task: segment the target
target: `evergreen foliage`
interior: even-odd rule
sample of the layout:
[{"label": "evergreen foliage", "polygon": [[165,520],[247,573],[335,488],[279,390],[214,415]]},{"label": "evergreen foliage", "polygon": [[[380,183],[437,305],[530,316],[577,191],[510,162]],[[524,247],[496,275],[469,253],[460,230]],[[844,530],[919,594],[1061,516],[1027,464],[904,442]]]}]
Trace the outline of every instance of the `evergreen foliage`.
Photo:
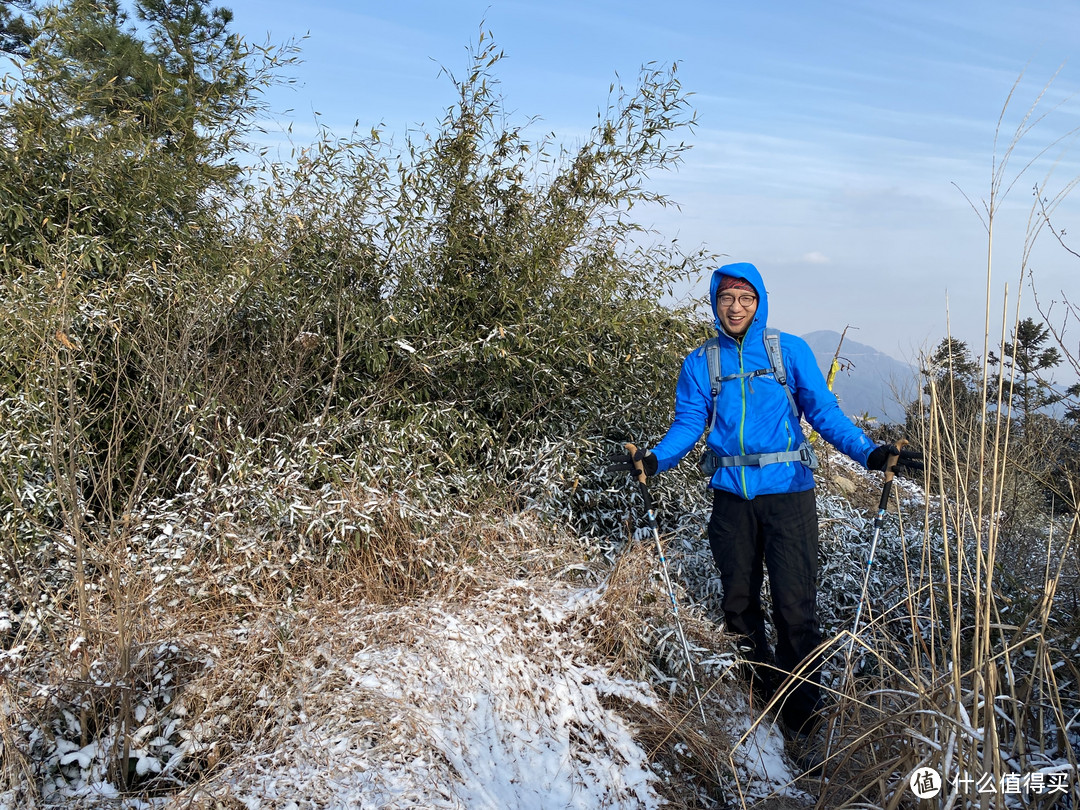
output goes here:
[{"label": "evergreen foliage", "polygon": [[1046,346],[1051,337],[1049,327],[1029,317],[1020,321],[1014,330],[1015,342],[1004,342],[1001,359],[991,354],[991,363],[1001,363],[1009,380],[1006,386],[1006,400],[1019,411],[1021,425],[1026,431],[1029,418],[1037,411],[1060,400],[1061,396],[1053,391],[1050,384],[1044,377],[1043,372],[1048,372],[1060,364],[1063,358],[1056,346]]},{"label": "evergreen foliage", "polygon": [[32,25],[20,12],[30,10],[32,6],[32,0],[0,0],[0,53],[5,53],[20,57],[25,57],[29,55],[30,51],[29,45],[35,35]]},{"label": "evergreen foliage", "polygon": [[[695,339],[688,314],[662,308],[657,296],[700,261],[670,246],[642,244],[651,237],[626,214],[635,203],[667,203],[640,185],[650,170],[675,164],[684,147],[666,140],[692,122],[674,73],[647,67],[637,93],[620,95],[583,145],[572,151],[529,140],[523,129],[502,127],[504,112],[490,71],[501,55],[490,44],[475,53],[467,80],[455,81],[458,99],[436,132],[405,142],[399,161],[380,133],[338,141],[328,137],[300,156],[296,170],[276,175],[267,193],[256,196],[249,214],[262,271],[245,296],[251,356],[262,365],[304,335],[311,349],[305,365],[273,369],[274,381],[289,380],[290,398],[278,400],[293,420],[346,410],[410,424],[431,419],[414,449],[447,453],[456,465],[491,467],[497,450],[556,436],[584,435],[602,429],[617,413],[630,380],[650,391],[669,386],[666,372]],[[288,300],[289,311],[275,310],[276,302]]]},{"label": "evergreen foliage", "polygon": [[[206,397],[206,347],[223,312],[221,291],[233,274],[231,248],[235,227],[224,214],[241,189],[236,137],[249,129],[259,106],[256,89],[270,80],[289,52],[248,48],[227,30],[227,13],[204,13],[202,0],[168,5],[138,2],[135,9],[145,24],[137,31],[117,4],[74,0],[38,11],[35,36],[18,75],[5,77],[6,94],[0,109],[0,199],[7,241],[0,262],[3,289],[0,325],[7,336],[0,359],[0,378],[6,409],[19,408],[32,418],[12,429],[11,450],[1,461],[8,481],[36,481],[62,507],[69,525],[104,509],[119,515],[145,494],[169,490],[198,430],[194,426]],[[8,507],[25,499],[7,486]]]},{"label": "evergreen foliage", "polygon": [[[687,311],[665,308],[658,299],[705,259],[658,240],[630,214],[670,202],[644,185],[651,171],[676,167],[686,147],[678,133],[693,127],[693,116],[673,68],[645,66],[635,90],[617,87],[589,137],[571,149],[507,123],[494,71],[502,54],[484,34],[463,78],[449,77],[458,98],[436,129],[396,144],[379,131],[339,139],[328,133],[287,162],[263,164],[250,176],[241,171],[243,140],[262,108],[259,94],[288,65],[292,50],[249,47],[230,31],[231,14],[200,1],[136,0],[137,26],[119,4],[74,0],[40,10],[30,53],[0,110],[0,196],[9,240],[0,262],[4,343],[0,364],[4,409],[22,416],[8,427],[1,462],[7,481],[24,482],[4,489],[7,531],[16,531],[28,481],[36,488],[36,529],[112,524],[145,497],[170,496],[196,469],[220,477],[230,448],[256,437],[312,435],[382,477],[407,478],[416,458],[475,472],[475,492],[521,476],[521,456],[545,441],[582,442],[610,427],[627,436],[658,429],[668,414],[630,412],[652,393],[667,401],[671,370],[704,329]],[[567,457],[569,481],[579,473],[582,460]]]},{"label": "evergreen foliage", "polygon": [[931,385],[936,385],[945,397],[951,401],[958,413],[971,416],[978,412],[978,403],[980,396],[981,370],[972,355],[966,342],[949,336],[943,339],[927,358],[923,374],[929,379],[924,388],[924,393],[929,394]]}]

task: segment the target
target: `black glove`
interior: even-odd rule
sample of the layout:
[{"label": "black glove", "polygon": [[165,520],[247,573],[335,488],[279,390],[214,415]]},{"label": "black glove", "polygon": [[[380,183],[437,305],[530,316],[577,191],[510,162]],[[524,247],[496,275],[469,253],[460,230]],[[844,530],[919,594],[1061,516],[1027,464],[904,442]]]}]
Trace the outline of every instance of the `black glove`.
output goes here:
[{"label": "black glove", "polygon": [[924,469],[923,456],[917,451],[906,448],[899,448],[893,443],[878,446],[870,453],[867,462],[868,469],[873,470],[886,471],[886,464],[890,456],[899,456],[891,470],[892,472],[909,476],[922,475]]},{"label": "black glove", "polygon": [[656,474],[658,461],[654,454],[642,448],[638,448],[632,456],[628,453],[615,454],[608,457],[609,466],[605,469],[605,473],[628,472],[636,480],[637,472],[634,462],[641,462],[646,476],[650,477]]}]

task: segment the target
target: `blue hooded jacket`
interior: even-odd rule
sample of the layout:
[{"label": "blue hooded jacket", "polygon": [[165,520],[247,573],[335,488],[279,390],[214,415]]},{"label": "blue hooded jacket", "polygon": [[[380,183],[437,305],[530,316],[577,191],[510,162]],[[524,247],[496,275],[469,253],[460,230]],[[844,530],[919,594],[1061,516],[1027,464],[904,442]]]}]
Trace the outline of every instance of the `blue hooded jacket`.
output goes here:
[{"label": "blue hooded jacket", "polygon": [[[715,424],[707,439],[708,446],[721,457],[795,450],[805,440],[783,388],[771,373],[725,381],[720,389]],[[727,264],[713,272],[710,295],[719,340],[722,375],[772,368],[764,343],[769,301],[763,281],[755,266],[748,263]],[[827,385],[810,347],[799,337],[782,332],[780,339],[788,383],[802,416],[830,443],[863,466],[875,445],[843,413]],[[693,449],[708,424],[712,405],[711,382],[706,355],[696,348],[684,361],[677,383],[674,421],[662,440],[652,450],[658,461],[658,473],[673,467]],[[758,495],[804,491],[814,487],[813,472],[801,462],[782,462],[762,466],[722,467],[715,472],[709,486],[750,499]],[[722,327],[717,308],[718,289],[724,275],[747,280],[758,293],[759,300],[754,319],[741,339],[734,338]]]}]

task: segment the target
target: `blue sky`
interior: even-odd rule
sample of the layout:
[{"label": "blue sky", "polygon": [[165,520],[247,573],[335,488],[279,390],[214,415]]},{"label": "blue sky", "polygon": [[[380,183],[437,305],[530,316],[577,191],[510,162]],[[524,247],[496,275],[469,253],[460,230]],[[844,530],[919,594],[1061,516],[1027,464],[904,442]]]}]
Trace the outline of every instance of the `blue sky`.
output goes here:
[{"label": "blue sky", "polygon": [[[1049,81],[1035,115],[1047,114],[1020,144],[1006,174],[1010,181],[1031,157],[1080,124],[1080,2],[1059,0],[1038,3],[899,0],[884,2],[602,2],[551,0],[544,2],[384,2],[224,0],[235,13],[234,29],[255,42],[303,37],[302,63],[288,71],[298,82],[269,96],[278,130],[291,123],[293,143],[307,144],[318,121],[340,135],[382,123],[388,136],[436,123],[453,100],[453,88],[439,68],[461,73],[483,27],[507,53],[497,70],[506,104],[520,123],[536,115],[535,136],[550,132],[569,145],[584,136],[604,105],[616,74],[630,86],[643,62],[678,62],[683,87],[692,92],[699,123],[684,163],[676,173],[654,176],[651,187],[670,195],[682,208],[653,213],[648,223],[690,249],[698,246],[759,267],[769,288],[771,325],[796,333],[852,326],[850,337],[905,360],[940,340],[947,328],[981,352],[985,306],[987,233],[965,196],[977,205],[989,195],[997,117],[1021,74],[999,138],[998,156]],[[1080,174],[1080,145],[1069,135],[1018,179],[995,221],[992,339],[1000,332],[1002,289],[1017,289],[1034,184],[1048,177],[1052,193]],[[1044,233],[1030,255],[1040,300],[1060,299],[1062,291],[1080,302],[1080,263]],[[1080,234],[1080,200],[1067,199],[1056,212],[1055,223]],[[1035,314],[1030,287],[1024,288],[1021,314]],[[686,295],[704,298],[708,283],[700,280]]]}]

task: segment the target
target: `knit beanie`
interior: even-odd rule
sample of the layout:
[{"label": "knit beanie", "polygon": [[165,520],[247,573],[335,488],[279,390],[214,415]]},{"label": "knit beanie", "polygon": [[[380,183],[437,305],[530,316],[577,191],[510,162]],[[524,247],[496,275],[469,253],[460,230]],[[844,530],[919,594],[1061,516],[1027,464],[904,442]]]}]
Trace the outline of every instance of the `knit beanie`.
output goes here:
[{"label": "knit beanie", "polygon": [[743,290],[758,295],[757,290],[747,281],[741,278],[730,276],[723,276],[719,285],[718,294],[730,290]]}]

